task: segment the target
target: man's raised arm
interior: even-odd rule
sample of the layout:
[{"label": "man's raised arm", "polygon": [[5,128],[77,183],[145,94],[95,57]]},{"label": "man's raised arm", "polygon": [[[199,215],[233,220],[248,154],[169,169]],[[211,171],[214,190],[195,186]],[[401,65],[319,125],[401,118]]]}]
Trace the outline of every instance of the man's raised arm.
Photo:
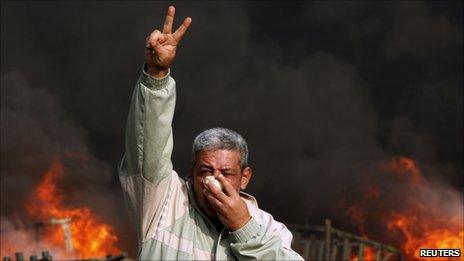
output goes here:
[{"label": "man's raised arm", "polygon": [[173,142],[171,125],[175,106],[175,82],[169,75],[169,69],[175,57],[177,46],[191,23],[191,18],[186,18],[181,26],[172,34],[172,27],[175,11],[174,6],[170,6],[163,27],[163,31],[155,30],[146,38],[145,65],[133,93],[126,127],[125,146],[126,152],[120,167],[122,176],[140,175],[155,185],[172,172],[171,155]]},{"label": "man's raised arm", "polygon": [[136,226],[139,240],[143,241],[152,236],[153,232],[160,226],[164,202],[177,177],[173,176],[171,157],[173,145],[172,122],[175,106],[176,95],[175,82],[169,75],[169,69],[176,53],[176,49],[182,37],[191,23],[191,18],[185,19],[182,25],[173,34],[171,30],[175,11],[174,7],[170,5],[162,31],[155,30],[146,38],[145,64],[134,90],[132,96],[126,128],[125,143],[125,154],[119,166],[119,174],[126,201]]}]

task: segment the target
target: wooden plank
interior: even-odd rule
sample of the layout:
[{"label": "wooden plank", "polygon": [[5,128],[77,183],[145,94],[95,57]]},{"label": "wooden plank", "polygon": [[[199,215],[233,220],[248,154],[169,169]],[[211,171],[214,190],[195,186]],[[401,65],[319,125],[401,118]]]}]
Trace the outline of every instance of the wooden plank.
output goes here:
[{"label": "wooden plank", "polygon": [[332,244],[331,255],[331,259],[329,260],[333,261],[337,260],[337,252],[338,246],[337,241],[338,240],[334,239]]},{"label": "wooden plank", "polygon": [[[394,255],[393,253],[387,253],[384,257],[382,261],[386,261],[390,259],[390,257]],[[394,258],[393,260],[395,260]]]},{"label": "wooden plank", "polygon": [[377,248],[376,255],[376,261],[381,261],[382,249],[383,248]]},{"label": "wooden plank", "polygon": [[344,261],[348,261],[350,260],[351,250],[351,246],[348,238],[345,238],[343,242],[343,251],[342,260]]},{"label": "wooden plank", "polygon": [[309,257],[308,261],[312,260],[316,260],[317,249],[316,240],[316,236],[313,232],[310,237],[310,245],[311,245],[309,253]]},{"label": "wooden plank", "polygon": [[324,242],[318,242],[319,248],[318,246],[317,260],[326,260],[322,257],[324,257]]},{"label": "wooden plank", "polygon": [[328,219],[326,219],[325,222],[325,260],[330,260],[330,256],[331,236],[331,221]]},{"label": "wooden plank", "polygon": [[359,248],[358,259],[360,261],[364,261],[364,244],[362,242],[359,244]]},{"label": "wooden plank", "polygon": [[311,240],[304,240],[303,257],[306,260],[311,260],[310,258],[311,242],[312,244]]}]

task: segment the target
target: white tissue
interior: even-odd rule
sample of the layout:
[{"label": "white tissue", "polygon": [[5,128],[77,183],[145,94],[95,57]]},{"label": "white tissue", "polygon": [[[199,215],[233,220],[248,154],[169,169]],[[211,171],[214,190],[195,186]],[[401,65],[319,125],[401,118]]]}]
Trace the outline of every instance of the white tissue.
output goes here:
[{"label": "white tissue", "polygon": [[220,182],[213,176],[208,176],[204,178],[206,179],[206,183],[211,183],[215,186],[220,190],[222,190],[222,186]]}]

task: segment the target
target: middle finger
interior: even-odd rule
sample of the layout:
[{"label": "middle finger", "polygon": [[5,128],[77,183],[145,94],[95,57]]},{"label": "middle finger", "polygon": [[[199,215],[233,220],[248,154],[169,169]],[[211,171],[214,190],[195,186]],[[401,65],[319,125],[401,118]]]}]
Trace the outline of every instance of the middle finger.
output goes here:
[{"label": "middle finger", "polygon": [[175,11],[175,10],[174,6],[169,6],[167,15],[166,16],[165,22],[163,28],[163,33],[170,34],[172,33],[172,28]]}]

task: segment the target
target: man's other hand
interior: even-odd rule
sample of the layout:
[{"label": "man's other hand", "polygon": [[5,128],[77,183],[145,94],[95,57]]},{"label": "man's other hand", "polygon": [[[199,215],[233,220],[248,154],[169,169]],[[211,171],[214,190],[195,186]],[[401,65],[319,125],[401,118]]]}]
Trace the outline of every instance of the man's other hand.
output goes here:
[{"label": "man's other hand", "polygon": [[222,174],[221,174],[216,177],[221,184],[224,189],[221,190],[211,182],[204,184],[207,188],[204,188],[204,192],[208,200],[215,210],[221,223],[225,226],[231,231],[237,230],[244,226],[251,218],[247,206],[245,202],[240,196],[238,192],[227,180]]},{"label": "man's other hand", "polygon": [[152,76],[160,78],[166,75],[175,57],[176,49],[182,38],[185,34],[192,21],[191,17],[187,17],[179,28],[172,34],[172,29],[175,12],[174,6],[169,6],[162,32],[158,30],[154,30],[146,39],[146,43],[145,58],[147,66],[147,73]]}]

